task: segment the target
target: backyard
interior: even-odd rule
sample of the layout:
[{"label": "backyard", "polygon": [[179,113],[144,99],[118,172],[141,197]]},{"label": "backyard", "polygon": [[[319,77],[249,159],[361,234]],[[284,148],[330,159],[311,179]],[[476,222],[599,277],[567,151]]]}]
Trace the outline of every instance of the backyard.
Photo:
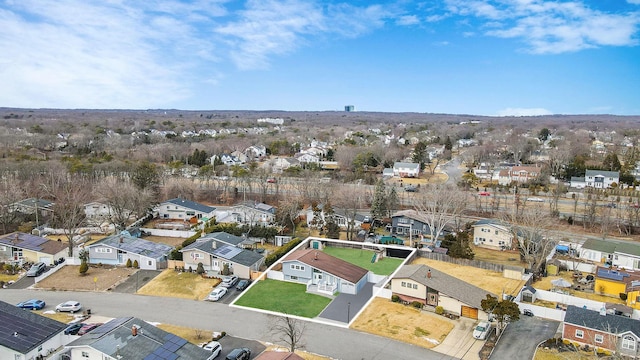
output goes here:
[{"label": "backyard", "polygon": [[172,269],[167,269],[147,284],[138,290],[138,294],[158,296],[165,296],[189,299],[198,300],[204,299],[214,287],[220,283],[220,279],[205,278],[195,273],[183,272],[178,272]]},{"label": "backyard", "polygon": [[306,293],[306,286],[303,284],[267,279],[258,282],[238,299],[235,304],[241,306],[256,308],[309,318],[313,318],[319,315],[322,311],[331,301],[331,299],[323,296]]},{"label": "backyard", "polygon": [[398,268],[404,259],[393,258],[385,257],[374,263],[371,262],[374,252],[370,250],[342,248],[327,246],[322,250],[326,253],[330,255],[369,270],[378,275],[390,275]]},{"label": "backyard", "polygon": [[392,302],[389,300],[376,297],[369,305],[359,317],[355,321],[351,327],[355,329],[427,348],[432,348],[441,343],[454,326],[449,319],[408,306]]}]

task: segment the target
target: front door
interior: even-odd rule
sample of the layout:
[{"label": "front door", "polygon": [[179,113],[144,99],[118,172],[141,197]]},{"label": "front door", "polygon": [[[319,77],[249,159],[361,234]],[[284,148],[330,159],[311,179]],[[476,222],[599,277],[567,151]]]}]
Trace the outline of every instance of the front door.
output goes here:
[{"label": "front door", "polygon": [[323,278],[323,274],[320,272],[315,272],[314,270],[312,284],[316,284],[316,285],[321,282],[322,282]]}]

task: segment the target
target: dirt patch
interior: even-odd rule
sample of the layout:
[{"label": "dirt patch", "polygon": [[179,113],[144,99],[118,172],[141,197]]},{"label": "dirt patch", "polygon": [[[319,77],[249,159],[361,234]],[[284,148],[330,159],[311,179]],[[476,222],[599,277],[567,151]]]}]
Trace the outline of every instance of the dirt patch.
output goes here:
[{"label": "dirt patch", "polygon": [[453,328],[454,326],[450,321],[438,315],[426,312],[398,303],[394,303],[389,300],[379,298],[375,298],[371,303],[352,325],[352,328],[365,332],[382,336],[409,343],[426,348],[432,348],[441,343]]},{"label": "dirt patch", "polygon": [[171,246],[176,247],[182,244],[182,242],[187,239],[185,238],[173,237],[168,237],[156,236],[150,235],[152,236],[146,236],[142,239],[147,240],[155,243],[159,243]]},{"label": "dirt patch", "polygon": [[478,260],[485,261],[491,263],[512,266],[517,266],[526,267],[526,263],[520,262],[519,252],[516,250],[510,251],[506,251],[494,250],[481,247],[473,245],[471,245],[473,251],[475,255],[473,260]]},{"label": "dirt patch", "polygon": [[85,275],[79,275],[79,266],[69,265],[65,265],[64,267],[40,282],[34,285],[34,288],[52,290],[85,291],[104,291],[112,289],[118,284],[125,280],[137,270],[132,268],[107,266],[97,267],[91,266]]},{"label": "dirt patch", "polygon": [[478,268],[450,263],[434,260],[418,257],[411,263],[416,264],[422,264],[430,266],[484,290],[499,295],[503,293],[516,296],[525,283],[525,281],[506,278],[501,273]]}]

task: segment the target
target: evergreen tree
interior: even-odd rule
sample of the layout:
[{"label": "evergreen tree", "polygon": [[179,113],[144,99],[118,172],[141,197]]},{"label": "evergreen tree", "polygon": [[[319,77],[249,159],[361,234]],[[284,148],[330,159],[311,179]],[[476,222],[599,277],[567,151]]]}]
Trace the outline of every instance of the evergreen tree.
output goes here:
[{"label": "evergreen tree", "polygon": [[387,216],[385,216],[389,218],[391,217],[393,212],[398,206],[399,202],[399,198],[395,187],[391,187],[387,196]]},{"label": "evergreen tree", "polygon": [[444,146],[445,150],[451,151],[453,147],[453,145],[451,140],[449,136],[448,135],[445,141]]},{"label": "evergreen tree", "polygon": [[329,201],[327,202],[324,207],[326,229],[327,237],[330,238],[339,239],[340,235],[340,228],[335,221],[333,209]]},{"label": "evergreen tree", "polygon": [[384,182],[380,179],[376,184],[373,200],[371,207],[371,214],[374,220],[383,218],[387,215],[388,211],[387,206],[387,196]]},{"label": "evergreen tree", "polygon": [[621,165],[619,160],[617,154],[613,153],[608,153],[605,157],[603,164],[604,170],[609,171],[618,171],[621,169]]}]

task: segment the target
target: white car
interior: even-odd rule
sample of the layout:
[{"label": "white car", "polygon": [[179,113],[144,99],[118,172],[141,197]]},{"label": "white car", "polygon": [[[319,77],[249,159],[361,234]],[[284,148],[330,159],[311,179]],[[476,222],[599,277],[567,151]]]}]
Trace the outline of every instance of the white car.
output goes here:
[{"label": "white car", "polygon": [[223,297],[227,292],[227,288],[223,287],[218,287],[211,291],[206,300],[211,301],[217,301]]},{"label": "white car", "polygon": [[213,352],[210,358],[214,358],[218,356],[221,352],[222,351],[222,347],[220,343],[216,341],[212,341],[203,346],[203,349]]},{"label": "white car", "polygon": [[527,197],[527,201],[536,202],[544,202],[544,199],[537,197],[529,197],[528,199]]},{"label": "white car", "polygon": [[236,284],[239,280],[238,276],[234,275],[232,275],[224,277],[220,285],[221,287],[230,288],[236,285]]},{"label": "white car", "polygon": [[483,321],[484,322],[480,322],[474,330],[473,333],[473,337],[476,339],[483,340],[487,337],[491,330],[491,325],[489,322]]},{"label": "white car", "polygon": [[79,302],[75,301],[67,301],[56,306],[56,311],[59,312],[69,312],[73,313],[81,310],[82,306]]}]

